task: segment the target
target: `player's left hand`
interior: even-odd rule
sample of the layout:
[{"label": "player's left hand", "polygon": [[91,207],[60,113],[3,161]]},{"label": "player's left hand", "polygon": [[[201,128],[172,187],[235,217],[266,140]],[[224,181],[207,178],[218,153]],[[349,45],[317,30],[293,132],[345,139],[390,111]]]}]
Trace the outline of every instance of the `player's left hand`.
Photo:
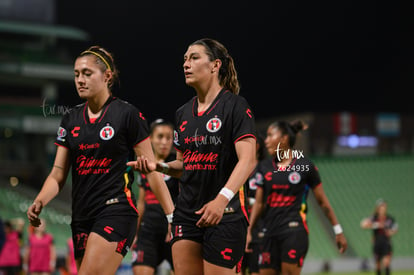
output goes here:
[{"label": "player's left hand", "polygon": [[167,243],[171,241],[173,237],[171,227],[172,229],[171,223],[168,223],[168,228],[167,233],[165,238],[165,242]]},{"label": "player's left hand", "polygon": [[225,208],[228,204],[228,200],[223,196],[218,196],[213,200],[211,201],[206,204],[199,210],[195,212],[198,215],[202,215],[201,217],[196,224],[196,226],[201,227],[215,226],[216,225],[220,222],[223,216]]},{"label": "player's left hand", "polygon": [[339,252],[342,254],[346,251],[347,247],[347,241],[343,233],[336,235],[336,242]]}]

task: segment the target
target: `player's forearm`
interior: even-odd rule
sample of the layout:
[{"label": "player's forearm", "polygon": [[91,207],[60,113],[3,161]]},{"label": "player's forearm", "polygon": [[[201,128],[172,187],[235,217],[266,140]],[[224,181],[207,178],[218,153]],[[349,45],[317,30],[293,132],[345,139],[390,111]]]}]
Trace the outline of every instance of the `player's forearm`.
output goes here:
[{"label": "player's forearm", "polygon": [[251,210],[251,211],[249,219],[249,225],[248,229],[250,233],[253,228],[254,228],[257,222],[263,213],[264,205],[261,201],[257,201],[257,199]]},{"label": "player's forearm", "polygon": [[321,203],[320,206],[325,215],[328,219],[332,225],[334,225],[338,224],[338,220],[334,212],[332,207],[328,201],[325,201]]},{"label": "player's forearm", "polygon": [[320,185],[314,189],[314,194],[317,201],[323,212],[333,226],[338,224],[339,223],[337,218],[331,205],[324,191],[322,186]]},{"label": "player's forearm", "polygon": [[147,173],[148,182],[150,185],[151,189],[156,197],[160,203],[160,204],[163,209],[165,214],[169,214],[173,213],[174,209],[174,205],[169,191],[167,186],[163,180],[161,175],[157,172],[153,172],[148,174]]},{"label": "player's forearm", "polygon": [[61,187],[60,188],[61,185],[58,180],[51,175],[49,175],[45,181],[42,187],[40,192],[39,192],[34,201],[37,202],[41,202],[41,203],[43,207],[47,205],[54,197],[56,197],[59,192]]},{"label": "player's forearm", "polygon": [[244,159],[239,160],[225,185],[226,188],[228,188],[235,194],[238,192],[247,180],[249,176],[253,170],[255,166],[254,162],[250,159],[246,158]]}]

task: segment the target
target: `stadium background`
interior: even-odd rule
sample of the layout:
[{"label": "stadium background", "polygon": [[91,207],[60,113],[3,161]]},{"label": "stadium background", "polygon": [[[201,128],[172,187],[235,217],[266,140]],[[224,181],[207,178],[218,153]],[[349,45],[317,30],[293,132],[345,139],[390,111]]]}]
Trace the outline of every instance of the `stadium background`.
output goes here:
[{"label": "stadium background", "polygon": [[[255,113],[259,132],[263,134],[270,122],[280,119],[292,120],[300,118],[309,123],[309,128],[298,140],[297,148],[317,164],[327,193],[346,233],[350,247],[346,255],[339,255],[335,250],[332,231],[310,195],[309,202],[310,249],[303,271],[309,273],[329,269],[333,272],[361,270],[365,261],[372,270],[371,232],[360,230],[359,221],[373,212],[375,200],[381,197],[389,202],[389,211],[397,220],[401,230],[393,237],[394,249],[393,268],[401,270],[414,270],[413,211],[414,123],[412,101],[408,99],[413,87],[413,64],[411,25],[408,9],[399,2],[349,1],[345,3],[314,3],[294,1],[287,3],[251,3],[247,1],[205,2],[106,1],[0,0],[0,214],[3,219],[20,218],[26,220],[25,212],[52,166],[55,149],[53,142],[60,119],[67,109],[80,102],[74,89],[72,65],[78,53],[91,45],[100,44],[115,54],[121,81],[113,93],[139,107],[150,122],[159,117],[172,120],[176,109],[195,94],[185,86],[182,71],[182,56],[188,44],[199,38],[212,36],[225,44],[235,60],[242,88],[241,95],[246,97]],[[48,222],[48,230],[54,234],[59,255],[66,253],[65,241],[70,235],[70,178],[64,189],[43,213]],[[125,261],[123,273],[127,273],[128,255]]]}]

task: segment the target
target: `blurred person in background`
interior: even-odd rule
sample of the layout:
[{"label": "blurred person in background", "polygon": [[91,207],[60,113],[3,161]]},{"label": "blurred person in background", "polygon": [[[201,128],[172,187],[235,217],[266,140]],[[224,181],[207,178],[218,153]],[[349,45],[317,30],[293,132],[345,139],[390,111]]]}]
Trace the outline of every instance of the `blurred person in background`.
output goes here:
[{"label": "blurred person in background", "polygon": [[2,249],[0,253],[0,274],[9,275],[15,275],[20,274],[22,265],[22,259],[21,250],[23,243],[23,235],[22,231],[16,229],[13,224],[11,220],[4,221],[5,242]]},{"label": "blurred person in background", "polygon": [[54,243],[54,239],[52,235],[46,231],[46,221],[43,219],[41,219],[41,224],[37,227],[32,228],[32,232],[28,238],[28,243],[26,246],[23,258],[23,268],[26,273],[32,275],[48,275],[52,274],[55,270],[56,264],[56,252]]},{"label": "blurred person in background", "polygon": [[258,183],[258,187],[256,191],[256,200],[252,209],[250,223],[248,230],[247,245],[251,240],[252,230],[261,216],[263,220],[264,235],[259,265],[261,274],[266,275],[286,274],[293,275],[300,275],[309,244],[308,228],[306,219],[307,207],[307,198],[309,190],[312,190],[316,200],[331,224],[336,237],[336,243],[340,253],[344,253],[347,248],[347,242],[341,227],[322,186],[318,170],[311,160],[303,156],[303,152],[294,149],[298,132],[308,127],[301,120],[290,123],[283,121],[278,121],[268,125],[265,145],[271,157],[263,161],[259,165],[258,171],[262,174],[263,181]]},{"label": "blurred person in background", "polygon": [[0,216],[0,254],[1,252],[1,251],[5,243],[6,237],[6,236],[3,220]]},{"label": "blurred person in background", "polygon": [[[70,167],[72,174],[72,220],[71,227],[75,253],[79,274],[115,274],[132,243],[136,234],[138,215],[135,196],[131,189],[134,178],[133,171],[126,164],[132,155],[145,156],[150,160],[154,159],[149,137],[148,125],[144,116],[135,106],[114,96],[111,89],[118,78],[118,72],[112,54],[100,46],[93,46],[82,52],[76,59],[74,66],[74,80],[78,95],[85,102],[70,109],[62,118],[56,141],[57,149],[54,164],[40,191],[27,211],[28,219],[33,226],[40,226],[39,216],[43,208],[55,197],[64,186]],[[167,187],[159,172],[146,174],[152,190],[162,206],[165,213],[173,215],[174,206]]]},{"label": "blurred person in background", "polygon": [[387,211],[387,203],[382,199],[378,199],[376,202],[375,210],[372,216],[362,219],[361,224],[361,228],[365,229],[369,229],[373,231],[373,251],[375,263],[375,269],[377,275],[382,275],[382,269],[384,269],[385,275],[391,275],[391,269],[392,247],[391,237],[397,233],[398,229],[398,225],[395,220]]},{"label": "blurred person in background", "polygon": [[[133,247],[132,268],[134,275],[153,275],[162,261],[165,260],[170,264],[171,269],[173,269],[171,246],[168,235],[168,222],[159,203],[151,189],[145,174],[142,174],[139,184],[139,196],[137,206],[139,213],[137,238]],[[163,119],[156,119],[150,126],[150,140],[154,151],[155,161],[164,163],[175,159],[175,155],[172,151],[174,127],[173,124]],[[177,179],[168,175],[162,174],[167,185],[174,203],[178,194],[179,188]]]},{"label": "blurred person in background", "polygon": [[156,170],[180,179],[180,189],[173,218],[172,231],[173,235],[172,248],[174,271],[177,275],[219,275],[233,274],[240,269],[244,252],[248,222],[246,190],[243,188],[254,167],[256,142],[256,129],[254,116],[245,98],[238,95],[240,89],[233,59],[224,46],[218,40],[203,38],[190,44],[185,52],[183,68],[186,84],[196,90],[196,95],[176,110],[174,144],[177,152],[175,160],[165,163],[156,162],[141,158],[130,165],[143,172]]},{"label": "blurred person in background", "polygon": [[[243,257],[242,264],[242,274],[259,275],[259,264],[258,266],[260,250],[261,242],[263,237],[262,226],[262,221],[258,221],[255,226],[252,230],[252,238],[249,244],[246,248],[245,253]],[[264,139],[261,135],[257,135],[256,146],[256,156],[255,167],[246,183],[247,196],[248,200],[248,213],[250,217],[250,215],[252,208],[255,202],[256,191],[257,187],[257,182],[261,182],[263,179],[261,173],[258,172],[259,163],[265,159],[267,154],[266,149],[264,143]]]}]

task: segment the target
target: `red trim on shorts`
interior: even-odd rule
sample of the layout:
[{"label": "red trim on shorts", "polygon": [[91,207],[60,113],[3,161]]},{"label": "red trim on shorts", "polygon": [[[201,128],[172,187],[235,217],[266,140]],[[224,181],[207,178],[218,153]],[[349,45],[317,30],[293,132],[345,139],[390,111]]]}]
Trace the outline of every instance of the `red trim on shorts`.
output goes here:
[{"label": "red trim on shorts", "polygon": [[247,135],[243,135],[238,138],[233,142],[236,143],[240,140],[248,137],[253,137],[256,141],[256,136],[252,134],[245,134]]}]

